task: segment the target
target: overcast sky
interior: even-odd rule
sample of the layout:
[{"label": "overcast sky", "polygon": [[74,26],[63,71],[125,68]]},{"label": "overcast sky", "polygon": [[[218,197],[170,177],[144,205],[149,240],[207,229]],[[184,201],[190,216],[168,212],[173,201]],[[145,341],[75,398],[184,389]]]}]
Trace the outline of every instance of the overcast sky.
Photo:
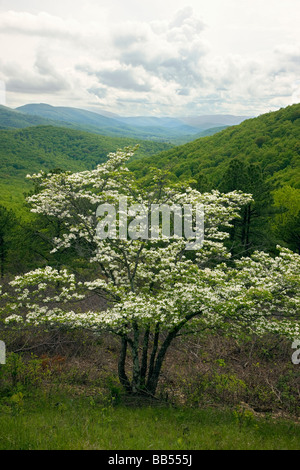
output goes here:
[{"label": "overcast sky", "polygon": [[0,0],[0,103],[13,108],[29,103],[48,103],[52,105],[79,107],[98,111],[102,109],[123,115],[165,115],[234,114],[252,116],[300,102],[300,0],[84,0]]}]

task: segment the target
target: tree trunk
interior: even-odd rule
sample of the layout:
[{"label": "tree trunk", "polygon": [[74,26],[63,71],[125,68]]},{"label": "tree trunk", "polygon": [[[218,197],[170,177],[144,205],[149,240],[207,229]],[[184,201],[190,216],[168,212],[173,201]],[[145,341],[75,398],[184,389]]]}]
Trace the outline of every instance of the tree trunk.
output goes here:
[{"label": "tree trunk", "polygon": [[161,370],[165,356],[170,345],[173,340],[176,336],[178,331],[179,330],[175,329],[168,334],[159,351],[155,362],[151,376],[148,377],[147,386],[147,392],[154,396],[155,395],[159,379]]},{"label": "tree trunk", "polygon": [[149,373],[147,384],[147,392],[154,396],[156,392],[157,387],[161,371],[162,365],[169,347],[174,339],[178,333],[189,320],[197,315],[201,312],[199,312],[189,315],[184,319],[169,332],[162,345],[157,355],[151,376]]},{"label": "tree trunk", "polygon": [[160,329],[160,325],[161,324],[157,323],[155,328],[155,332],[154,337],[152,350],[149,364],[148,377],[148,383],[152,376],[154,368],[155,360],[157,352],[158,347],[159,335]]},{"label": "tree trunk", "polygon": [[127,352],[127,339],[124,337],[122,337],[121,349],[118,366],[118,373],[120,382],[127,392],[131,391],[131,385],[125,371],[125,364]]},{"label": "tree trunk", "polygon": [[150,326],[148,326],[144,334],[143,347],[142,353],[141,370],[140,374],[141,376],[140,384],[142,389],[145,388],[145,383],[147,371],[148,353],[149,340],[150,332]]},{"label": "tree trunk", "polygon": [[[146,327],[143,338],[142,348],[141,363],[139,356],[139,345],[140,334],[138,326],[135,322],[133,326],[133,338],[128,338],[122,337],[122,345],[120,354],[118,371],[120,383],[124,386],[126,392],[154,396],[156,392],[164,359],[171,343],[185,324],[192,318],[199,315],[200,311],[186,317],[169,331],[159,350],[160,323],[156,323],[151,354],[148,366],[148,359],[150,332],[150,326]],[[127,352],[127,344],[130,344],[132,352],[132,379],[130,383],[125,371],[125,363]]]},{"label": "tree trunk", "polygon": [[138,326],[135,322],[134,327],[134,336],[132,344],[131,343],[132,349],[133,373],[132,374],[132,392],[137,394],[140,390],[141,386],[141,370],[139,360],[139,331]]}]

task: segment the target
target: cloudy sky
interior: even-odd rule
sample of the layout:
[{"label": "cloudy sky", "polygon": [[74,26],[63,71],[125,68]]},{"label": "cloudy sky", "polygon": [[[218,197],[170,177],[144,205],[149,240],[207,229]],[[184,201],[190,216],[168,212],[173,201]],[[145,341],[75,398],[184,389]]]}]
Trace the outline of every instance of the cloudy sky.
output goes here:
[{"label": "cloudy sky", "polygon": [[0,0],[0,103],[13,108],[24,104],[42,102],[57,106],[71,106],[94,110],[104,110],[124,115],[164,115],[235,114],[252,116],[280,108],[300,101],[300,0],[86,0]]}]

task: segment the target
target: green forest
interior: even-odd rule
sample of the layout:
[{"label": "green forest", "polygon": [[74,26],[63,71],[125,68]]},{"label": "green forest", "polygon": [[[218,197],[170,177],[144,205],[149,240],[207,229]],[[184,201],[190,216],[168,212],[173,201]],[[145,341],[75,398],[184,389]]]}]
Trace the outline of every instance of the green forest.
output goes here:
[{"label": "green forest", "polygon": [[32,186],[26,178],[27,174],[37,173],[41,170],[48,171],[59,168],[63,171],[78,171],[95,167],[106,160],[108,153],[123,147],[139,145],[139,149],[136,154],[136,158],[144,157],[156,154],[171,147],[171,144],[148,141],[138,141],[124,137],[114,137],[102,136],[90,133],[52,126],[35,126],[22,129],[0,130],[0,203],[12,209],[17,209],[24,204],[24,192],[30,190]]},{"label": "green forest", "polygon": [[249,192],[254,195],[254,204],[244,209],[241,220],[233,230],[231,236],[234,251],[243,249],[264,249],[272,251],[277,244],[283,244],[300,253],[299,225],[300,197],[300,105],[298,104],[245,121],[239,125],[228,128],[211,137],[202,138],[179,147],[175,147],[152,157],[130,163],[130,167],[141,178],[146,177],[149,168],[154,167],[170,172],[175,181],[191,180],[191,185],[202,192],[218,189],[223,192],[238,190]]}]

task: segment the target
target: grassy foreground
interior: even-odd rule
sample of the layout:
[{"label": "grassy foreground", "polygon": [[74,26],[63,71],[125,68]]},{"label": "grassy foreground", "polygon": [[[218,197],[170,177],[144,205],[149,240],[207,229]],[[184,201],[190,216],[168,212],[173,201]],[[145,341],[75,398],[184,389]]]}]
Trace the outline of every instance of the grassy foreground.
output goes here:
[{"label": "grassy foreground", "polygon": [[14,402],[6,407],[2,407],[0,415],[0,450],[7,450],[208,450],[300,450],[300,425],[294,422],[285,420],[274,420],[267,416],[258,419],[250,413],[233,410],[179,408],[146,406],[142,407],[104,405],[96,402],[93,398],[64,398],[59,401],[43,399],[33,402],[23,403],[22,395],[16,396]]}]

